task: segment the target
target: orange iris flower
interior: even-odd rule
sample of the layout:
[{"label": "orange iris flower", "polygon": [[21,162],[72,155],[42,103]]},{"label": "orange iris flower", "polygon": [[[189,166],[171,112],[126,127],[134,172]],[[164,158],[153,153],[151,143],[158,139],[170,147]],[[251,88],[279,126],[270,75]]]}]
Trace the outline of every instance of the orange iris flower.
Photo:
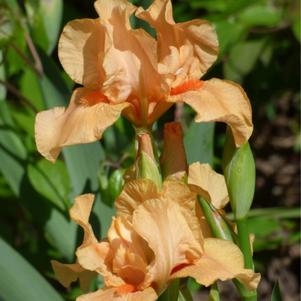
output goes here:
[{"label": "orange iris flower", "polygon": [[[242,88],[233,82],[220,80],[216,78],[206,81],[199,80],[216,60],[218,52],[218,41],[213,26],[203,20],[194,20],[182,23],[175,23],[172,14],[171,0],[155,0],[147,10],[133,5],[125,0],[98,0],[93,3],[100,18],[73,20],[66,25],[61,35],[58,48],[60,61],[68,75],[77,83],[83,86],[74,91],[68,108],[60,107],[41,112],[37,115],[35,127],[36,141],[39,152],[50,161],[55,161],[62,147],[68,145],[93,142],[100,139],[105,129],[114,123],[121,114],[137,127],[149,127],[167,110],[176,102],[185,102],[197,112],[196,122],[218,121],[225,122],[231,127],[237,145],[243,144],[250,136],[252,131],[251,108],[248,98]],[[157,38],[155,39],[142,29],[132,29],[129,19],[132,14],[150,24],[156,31]]]},{"label": "orange iris flower", "polygon": [[213,284],[217,279],[224,280],[237,278],[249,288],[254,289],[258,284],[260,276],[252,271],[244,268],[243,254],[233,242],[214,238],[210,238],[211,233],[196,200],[196,193],[192,192],[185,183],[175,180],[165,181],[161,190],[150,180],[140,179],[129,181],[116,201],[116,216],[113,220],[106,239],[101,241],[97,240],[89,223],[89,217],[93,203],[93,195],[89,194],[77,198],[75,204],[70,212],[72,219],[78,223],[84,230],[84,240],[81,246],[76,251],[77,263],[72,265],[65,265],[54,261],[52,264],[57,278],[63,285],[67,286],[78,278],[83,283],[92,276],[97,273],[103,276],[105,287],[95,292],[80,296],[76,301],[137,300],[154,301],[165,290],[172,279],[191,276],[195,278],[197,282],[206,286]]}]

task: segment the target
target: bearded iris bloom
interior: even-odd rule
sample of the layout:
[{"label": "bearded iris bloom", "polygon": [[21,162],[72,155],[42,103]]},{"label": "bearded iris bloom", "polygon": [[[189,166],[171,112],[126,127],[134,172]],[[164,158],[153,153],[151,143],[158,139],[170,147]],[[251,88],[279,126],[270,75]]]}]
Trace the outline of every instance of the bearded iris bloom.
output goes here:
[{"label": "bearded iris bloom", "polygon": [[[105,129],[114,123],[121,114],[133,123],[134,127],[149,127],[176,102],[185,102],[197,112],[196,122],[222,121],[228,124],[232,130],[237,146],[245,143],[252,133],[251,108],[248,98],[242,88],[233,82],[221,80],[216,78],[206,81],[199,80],[216,60],[218,52],[218,40],[213,27],[205,20],[194,20],[182,23],[175,23],[172,14],[171,0],[155,0],[147,10],[135,6],[124,0],[98,0],[94,3],[99,19],[80,19],[69,22],[65,27],[59,41],[59,58],[65,70],[75,83],[83,86],[74,90],[70,103],[67,108],[60,107],[41,112],[37,115],[35,127],[36,142],[39,152],[49,160],[54,162],[59,154],[62,147],[75,144],[92,142],[100,139]],[[129,19],[133,14],[149,23],[156,31],[156,40],[142,29],[132,29]]]},{"label": "bearded iris bloom", "polygon": [[244,268],[243,255],[239,249],[233,242],[210,238],[210,231],[204,219],[196,201],[196,194],[190,190],[188,186],[182,182],[174,180],[165,181],[161,190],[150,180],[140,179],[129,181],[125,186],[123,191],[116,201],[116,216],[113,220],[106,239],[101,241],[97,240],[89,223],[89,217],[93,202],[93,195],[89,194],[78,197],[71,211],[71,217],[84,229],[84,239],[82,244],[76,251],[77,256],[76,271],[70,269],[70,265],[64,265],[57,262],[52,263],[57,277],[62,284],[66,286],[78,278],[83,279],[97,273],[103,276],[105,287],[97,291],[79,297],[77,301],[126,300],[139,300],[154,301],[165,290],[172,279],[189,276],[193,277],[201,284],[208,286],[218,280],[237,278],[248,287],[252,289],[258,285],[259,275],[250,270]]}]

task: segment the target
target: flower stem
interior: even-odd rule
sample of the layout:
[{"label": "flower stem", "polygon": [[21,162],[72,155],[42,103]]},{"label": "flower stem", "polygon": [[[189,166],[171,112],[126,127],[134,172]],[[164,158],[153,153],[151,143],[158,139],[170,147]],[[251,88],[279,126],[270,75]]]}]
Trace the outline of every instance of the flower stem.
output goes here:
[{"label": "flower stem", "polygon": [[[244,258],[245,268],[254,270],[254,265],[252,255],[252,251],[249,237],[249,233],[247,221],[247,217],[243,217],[245,218],[237,219],[236,222],[238,234],[238,241],[240,248],[243,253]],[[256,301],[257,299],[257,294],[256,290],[251,290],[253,291],[248,290],[237,280],[234,281],[234,282],[239,292],[243,299],[243,301]]]},{"label": "flower stem", "polygon": [[247,221],[247,217],[236,220],[236,221],[238,233],[238,239],[239,245],[242,251],[244,256],[245,268],[251,269],[254,270],[253,258],[252,257],[252,252],[250,243],[248,226]]}]

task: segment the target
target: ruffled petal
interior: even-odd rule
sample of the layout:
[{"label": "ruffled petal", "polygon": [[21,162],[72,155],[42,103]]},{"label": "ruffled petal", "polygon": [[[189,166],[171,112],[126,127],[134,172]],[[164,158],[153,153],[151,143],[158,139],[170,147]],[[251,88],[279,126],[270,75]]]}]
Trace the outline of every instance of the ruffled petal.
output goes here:
[{"label": "ruffled petal", "polygon": [[196,240],[201,243],[204,237],[210,236],[211,234],[208,224],[199,205],[197,201],[197,196],[195,192],[191,191],[189,187],[181,181],[173,180],[166,180],[163,184],[162,192],[161,193],[162,197],[167,199],[171,202],[175,202],[180,207],[181,211],[187,222],[190,228],[193,233]]},{"label": "ruffled petal", "polygon": [[175,24],[172,14],[172,5],[170,0],[155,0],[152,4],[146,11],[141,8],[137,9],[136,16],[150,23],[157,31],[159,55],[160,64],[159,69],[162,74],[169,75],[173,86],[177,86],[183,81],[194,79],[198,79],[204,74],[217,58],[218,48],[218,43],[217,36],[212,26],[207,22],[203,20],[194,20],[187,22]]},{"label": "ruffled petal", "polygon": [[47,159],[54,162],[58,156],[62,147],[65,146],[83,143],[88,143],[96,141],[100,139],[105,129],[114,123],[119,117],[122,110],[129,104],[125,103],[116,105],[113,105],[103,102],[103,98],[99,98],[99,103],[94,98],[92,102],[89,102],[90,96],[94,92],[83,88],[79,88],[74,91],[71,101],[67,109],[60,107],[38,113],[36,117],[35,126],[35,135],[38,151]]},{"label": "ruffled petal", "polygon": [[152,258],[152,253],[144,239],[141,238],[134,230],[132,225],[129,220],[133,217],[118,216],[120,217],[114,218],[108,232],[108,239],[111,245],[111,248],[116,251],[121,245],[125,246],[130,252],[138,255],[145,263],[149,262]]},{"label": "ruffled petal", "polygon": [[[102,0],[97,0],[95,4],[96,9],[105,25],[107,29],[112,42],[110,49],[106,52],[103,65],[106,76],[106,80],[103,86],[103,90],[106,96],[116,102],[120,102],[124,101],[130,97],[134,105],[140,102],[139,106],[145,106],[144,110],[147,113],[147,102],[153,99],[159,100],[162,93],[162,82],[161,77],[157,71],[157,54],[156,56],[157,43],[155,39],[142,29],[133,30],[130,25],[129,19],[131,14],[136,10],[135,6],[124,0],[116,0],[112,1]],[[138,119],[142,117],[136,115],[135,121],[139,123]],[[137,109],[139,115],[141,110]],[[143,100],[146,104],[142,104]]]},{"label": "ruffled petal", "polygon": [[222,80],[215,78],[204,82],[200,89],[196,91],[190,91],[170,98],[171,101],[183,101],[192,107],[197,113],[196,122],[206,122],[217,121],[224,122],[230,126],[233,134],[236,146],[239,146],[245,143],[251,135],[253,130],[252,117],[252,109],[248,98],[242,87],[235,83],[234,82]]},{"label": "ruffled petal", "polygon": [[122,216],[126,217],[131,218],[134,210],[147,199],[151,199],[156,198],[159,196],[156,185],[151,181],[147,179],[138,179],[127,182],[123,189],[121,193],[115,202],[116,212],[117,216]]},{"label": "ruffled petal", "polygon": [[57,261],[53,260],[51,263],[53,269],[55,274],[55,276],[60,283],[65,287],[69,287],[71,283],[79,279],[80,283],[80,286],[83,291],[88,291],[90,287],[91,281],[95,278],[97,274],[94,272],[88,271],[82,268],[78,263],[70,264],[63,264]]},{"label": "ruffled petal", "polygon": [[81,247],[97,242],[97,240],[95,236],[92,228],[89,222],[89,219],[93,204],[95,198],[93,194],[85,194],[75,198],[75,202],[71,209],[70,210],[70,215],[72,219],[73,220],[83,228],[84,232],[84,238]]},{"label": "ruffled petal", "polygon": [[202,285],[208,286],[219,280],[223,281],[235,278],[239,279],[244,285],[250,289],[255,289],[260,281],[260,274],[255,273],[251,270],[244,268],[243,254],[240,250],[233,242],[214,238],[207,238],[204,242],[204,253],[199,260],[195,262],[195,264],[184,268],[172,275],[174,278],[183,277],[187,277],[189,276],[194,278]]},{"label": "ruffled petal", "polygon": [[103,276],[106,286],[111,287],[111,286],[116,287],[125,284],[124,280],[120,277],[113,274],[111,270],[111,266],[113,258],[113,254],[111,248],[107,242],[101,242],[99,243],[95,243],[87,245],[83,247],[78,248],[76,252],[78,263],[84,268],[88,270],[97,272]]},{"label": "ruffled petal", "polygon": [[65,70],[68,74],[76,83],[85,85],[86,87],[95,88],[99,88],[104,79],[104,72],[102,68],[102,63],[105,51],[107,41],[106,40],[106,28],[101,24],[99,19],[77,19],[79,20],[74,20],[68,23],[64,28],[59,41],[58,50],[59,59]]},{"label": "ruffled petal", "polygon": [[172,270],[179,265],[188,263],[200,250],[200,245],[196,240],[185,217],[184,217],[178,204],[165,199],[152,199],[145,202],[134,211],[133,220],[133,227],[138,234],[148,242],[149,246],[153,251],[155,256],[150,272],[152,276],[156,291],[159,292],[167,286]]},{"label": "ruffled petal", "polygon": [[211,168],[209,164],[203,164],[196,162],[189,166],[188,184],[191,184],[195,191],[213,204],[215,208],[220,209],[224,207],[229,202],[229,198],[226,183],[223,175],[217,173]]},{"label": "ruffled petal", "polygon": [[111,20],[113,14],[117,12],[122,12],[124,13],[126,17],[125,21],[127,21],[123,24],[125,24],[127,28],[130,28],[129,18],[131,14],[135,11],[136,7],[127,0],[109,0],[111,1],[103,0],[96,0],[94,3],[95,10],[96,10],[102,21],[106,22]]}]

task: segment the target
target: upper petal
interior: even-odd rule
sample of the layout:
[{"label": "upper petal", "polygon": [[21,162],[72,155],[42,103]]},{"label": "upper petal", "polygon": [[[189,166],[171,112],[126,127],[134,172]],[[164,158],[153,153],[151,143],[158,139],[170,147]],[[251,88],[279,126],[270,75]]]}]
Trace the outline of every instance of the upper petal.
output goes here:
[{"label": "upper petal", "polygon": [[160,72],[167,75],[171,76],[172,86],[180,85],[181,81],[195,79],[199,79],[208,69],[216,59],[218,50],[218,43],[216,34],[212,26],[207,22],[203,20],[194,20],[187,22],[177,24],[173,21],[171,0],[155,0],[151,6],[146,11],[141,8],[137,10],[136,15],[140,18],[145,20],[151,24],[157,31],[160,67]]},{"label": "upper petal", "polygon": [[109,21],[114,13],[118,11],[119,12],[124,12],[127,18],[126,19],[127,22],[124,24],[128,27],[130,27],[129,18],[131,14],[135,11],[136,7],[131,3],[127,0],[109,0],[111,1],[103,0],[96,0],[94,3],[95,10],[96,10],[102,21]]},{"label": "upper petal", "polygon": [[115,122],[119,117],[122,111],[127,105],[127,103],[113,105],[103,102],[103,99],[99,99],[99,102],[90,104],[85,100],[83,100],[85,96],[89,95],[94,92],[83,88],[79,88],[74,91],[69,105],[67,109],[63,107],[59,107],[38,113],[35,122],[35,135],[38,151],[49,160],[54,162],[59,154],[61,149],[61,147],[71,145],[83,143],[88,143],[96,141],[100,139],[104,130]]},{"label": "upper petal", "polygon": [[142,29],[132,29],[129,22],[130,16],[137,8],[126,0],[115,0],[111,1],[103,0],[97,0],[95,4],[96,9],[106,27],[112,43],[105,55],[103,66],[105,71],[106,77],[103,87],[103,91],[109,98],[119,102],[124,101],[129,97],[143,98],[153,99],[154,98],[158,99],[162,93],[161,90],[162,83],[161,78],[157,71],[157,54],[156,56],[157,43],[155,39]]},{"label": "upper petal", "polygon": [[195,253],[200,251],[200,246],[198,242],[196,242],[195,238],[186,219],[181,212],[181,210],[177,203],[169,201],[165,199],[152,199],[145,202],[134,211],[133,220],[133,226],[137,233],[147,241],[155,256],[150,272],[152,275],[153,281],[155,284],[155,289],[159,292],[167,286],[172,270],[178,265],[188,263]]},{"label": "upper petal", "polygon": [[96,273],[86,270],[79,265],[78,263],[72,264],[63,264],[57,261],[53,260],[51,263],[53,269],[56,277],[59,282],[64,286],[69,287],[71,283],[79,279],[80,283],[80,286],[83,291],[88,291],[90,287],[91,281],[96,277]]},{"label": "upper petal", "polygon": [[85,85],[86,87],[95,88],[99,87],[104,79],[104,72],[102,68],[102,63],[107,43],[105,27],[101,24],[99,19],[77,19],[79,20],[74,20],[68,23],[64,28],[59,41],[58,50],[59,59],[65,70],[68,74],[76,83]]},{"label": "upper petal", "polygon": [[201,284],[208,286],[212,284],[217,280],[227,280],[235,278],[239,279],[245,285],[250,289],[256,289],[260,279],[260,274],[255,273],[251,270],[244,268],[243,254],[240,250],[233,242],[214,238],[207,238],[204,242],[204,252],[200,259],[193,265],[184,268],[174,274],[174,278],[191,276],[197,280]]},{"label": "upper petal", "polygon": [[181,181],[172,180],[168,180],[163,182],[163,188],[161,193],[162,197],[167,199],[171,202],[175,202],[180,208],[181,212],[185,218],[190,228],[193,233],[195,238],[198,242],[202,243],[204,237],[212,236],[210,229],[197,200],[197,196],[195,192],[191,191],[189,187]]},{"label": "upper petal", "polygon": [[121,193],[117,199],[115,203],[116,210],[117,212],[117,216],[123,216],[131,218],[134,211],[138,206],[148,199],[157,198],[159,194],[156,187],[155,183],[150,180],[146,179],[136,179],[138,180],[133,180],[126,183]]},{"label": "upper petal", "polygon": [[190,91],[171,98],[171,101],[183,101],[190,105],[197,113],[196,122],[202,122],[219,121],[227,123],[231,128],[234,138],[236,146],[239,146],[245,143],[251,135],[253,130],[252,117],[252,109],[248,98],[241,86],[233,82],[214,78],[204,82],[200,89],[195,91]]},{"label": "upper petal", "polygon": [[220,209],[224,207],[228,203],[229,199],[226,183],[223,175],[217,173],[211,168],[209,164],[203,164],[196,162],[189,166],[188,184],[191,184],[198,193],[206,199],[211,201],[215,208]]}]

